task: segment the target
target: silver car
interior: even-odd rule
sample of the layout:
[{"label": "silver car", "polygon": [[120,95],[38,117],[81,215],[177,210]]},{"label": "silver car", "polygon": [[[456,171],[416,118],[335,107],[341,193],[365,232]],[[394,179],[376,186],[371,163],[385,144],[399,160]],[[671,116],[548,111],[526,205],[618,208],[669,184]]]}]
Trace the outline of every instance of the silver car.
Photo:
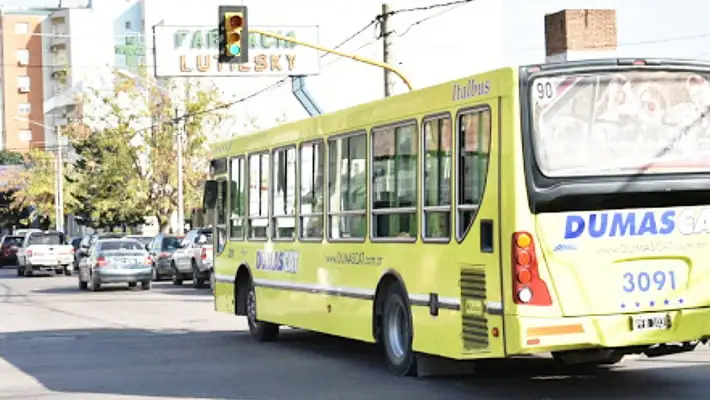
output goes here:
[{"label": "silver car", "polygon": [[80,289],[95,291],[100,289],[101,285],[127,283],[129,287],[136,287],[140,281],[142,290],[151,290],[152,267],[149,255],[143,244],[136,239],[123,239],[100,239],[89,249],[88,256],[80,261],[78,280]]}]

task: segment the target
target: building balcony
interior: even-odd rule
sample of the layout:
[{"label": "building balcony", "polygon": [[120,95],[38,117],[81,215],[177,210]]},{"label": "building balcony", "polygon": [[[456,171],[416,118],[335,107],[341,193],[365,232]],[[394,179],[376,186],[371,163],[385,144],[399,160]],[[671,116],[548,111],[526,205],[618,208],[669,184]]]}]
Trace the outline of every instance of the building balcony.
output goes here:
[{"label": "building balcony", "polygon": [[68,36],[68,32],[62,30],[60,31],[56,31],[54,32],[50,42],[50,49],[54,52],[58,51],[62,49],[66,49],[68,44],[69,39]]},{"label": "building balcony", "polygon": [[55,95],[44,101],[43,106],[45,113],[55,115],[65,115],[71,111],[76,105],[77,97],[85,88],[83,82],[79,82],[78,84],[72,87],[66,87],[62,90],[55,91]]}]

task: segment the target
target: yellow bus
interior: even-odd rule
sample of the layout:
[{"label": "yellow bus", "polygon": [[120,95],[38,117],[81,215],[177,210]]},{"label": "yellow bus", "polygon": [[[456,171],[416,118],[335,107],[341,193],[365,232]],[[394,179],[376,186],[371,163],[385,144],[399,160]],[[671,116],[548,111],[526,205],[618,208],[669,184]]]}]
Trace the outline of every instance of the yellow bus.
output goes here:
[{"label": "yellow bus", "polygon": [[212,147],[211,177],[205,185],[204,206],[216,224],[214,303],[219,312],[246,316],[251,334],[260,341],[276,340],[281,325],[383,344],[389,368],[398,375],[416,375],[419,354],[462,360],[488,359],[550,352],[563,363],[615,364],[626,354],[663,355],[692,350],[710,335],[710,181],[710,65],[687,61],[612,59],[503,68],[216,143]]}]

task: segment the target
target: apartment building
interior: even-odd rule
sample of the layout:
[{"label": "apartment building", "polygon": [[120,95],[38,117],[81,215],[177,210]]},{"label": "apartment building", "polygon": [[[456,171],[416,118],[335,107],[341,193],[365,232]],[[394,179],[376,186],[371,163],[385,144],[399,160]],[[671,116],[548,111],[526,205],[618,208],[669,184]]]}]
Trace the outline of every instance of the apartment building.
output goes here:
[{"label": "apartment building", "polygon": [[0,53],[0,68],[2,79],[2,117],[0,121],[2,125],[2,148],[14,151],[25,152],[32,148],[43,148],[45,144],[44,113],[43,103],[44,97],[44,79],[43,24],[47,14],[18,13],[4,12],[0,18],[0,26],[2,49]]}]

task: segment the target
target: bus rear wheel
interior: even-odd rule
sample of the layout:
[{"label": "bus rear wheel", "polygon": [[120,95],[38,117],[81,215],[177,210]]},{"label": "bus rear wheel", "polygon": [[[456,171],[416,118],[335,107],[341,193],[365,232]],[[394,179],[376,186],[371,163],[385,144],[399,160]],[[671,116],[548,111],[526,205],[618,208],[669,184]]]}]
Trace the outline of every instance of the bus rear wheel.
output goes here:
[{"label": "bus rear wheel", "polygon": [[279,332],[279,325],[267,322],[257,320],[256,303],[256,297],[254,285],[251,282],[247,296],[246,302],[247,312],[247,320],[250,333],[257,341],[262,342],[274,341],[278,338]]},{"label": "bus rear wheel", "polygon": [[386,358],[389,369],[395,374],[399,376],[415,376],[417,371],[416,355],[412,349],[413,330],[410,309],[403,290],[397,285],[394,285],[389,288],[385,299],[382,330],[382,341],[384,345]]}]

